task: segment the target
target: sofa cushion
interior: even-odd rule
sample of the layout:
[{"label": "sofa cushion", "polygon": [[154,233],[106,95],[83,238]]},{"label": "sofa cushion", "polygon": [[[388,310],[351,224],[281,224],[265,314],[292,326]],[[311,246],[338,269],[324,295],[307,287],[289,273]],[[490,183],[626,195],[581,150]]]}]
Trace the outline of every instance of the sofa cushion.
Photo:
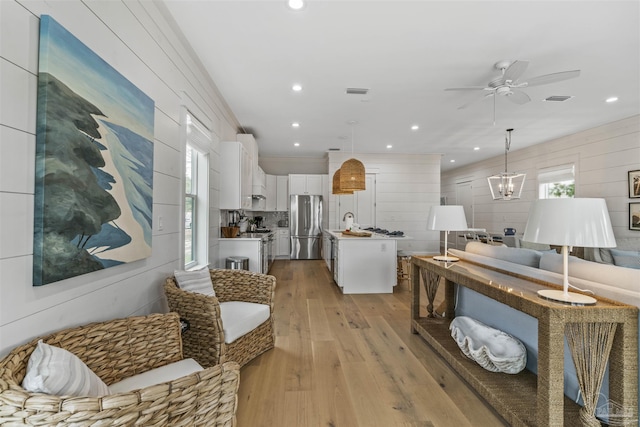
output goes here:
[{"label": "sofa cushion", "polygon": [[204,368],[194,360],[189,358],[174,362],[167,365],[152,369],[146,372],[132,376],[116,383],[110,385],[108,388],[112,394],[128,392],[148,387],[154,385],[172,381],[202,370]]},{"label": "sofa cushion", "polygon": [[473,241],[468,243],[467,244],[464,251],[484,256],[498,259],[518,264],[538,268],[542,253],[536,250],[521,248],[516,248],[504,246],[495,246]]},{"label": "sofa cushion", "polygon": [[199,293],[210,296],[215,296],[215,293],[208,266],[206,266],[201,269],[188,271],[180,270],[174,271],[174,274],[180,288],[186,291]]},{"label": "sofa cushion", "polygon": [[636,269],[640,269],[640,251],[627,251],[611,248],[610,252],[613,258],[613,263],[617,266],[631,268]]},{"label": "sofa cushion", "polygon": [[[640,270],[605,264],[596,263],[569,256],[568,275],[572,277],[587,280],[593,282],[605,284],[619,289],[623,289],[638,293],[640,280]],[[558,254],[544,253],[541,258],[540,263],[540,269],[554,272],[559,274],[563,274],[563,264],[562,255]],[[613,297],[608,297],[624,302],[628,300],[618,297]]]},{"label": "sofa cushion", "polygon": [[253,330],[269,319],[270,315],[270,306],[265,304],[261,304],[237,301],[226,302],[220,303],[221,318],[225,337],[225,343],[229,344]]},{"label": "sofa cushion", "polygon": [[107,386],[83,361],[67,350],[54,346],[49,345],[40,340],[28,360],[27,371],[22,383],[22,387],[29,392],[42,393],[59,396],[83,396],[98,397],[110,394]]}]

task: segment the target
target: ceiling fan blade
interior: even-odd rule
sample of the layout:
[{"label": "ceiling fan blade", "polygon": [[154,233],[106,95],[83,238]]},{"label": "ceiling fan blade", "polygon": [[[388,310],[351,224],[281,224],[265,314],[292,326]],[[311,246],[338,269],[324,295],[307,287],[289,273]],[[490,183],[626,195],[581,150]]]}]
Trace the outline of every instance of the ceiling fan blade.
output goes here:
[{"label": "ceiling fan blade", "polygon": [[494,95],[494,92],[491,92],[481,97],[475,99],[457,108],[459,110],[461,110],[467,108],[467,107],[480,101],[481,100],[485,99]]},{"label": "ceiling fan blade", "polygon": [[580,74],[580,70],[573,70],[571,71],[567,71],[538,76],[530,79],[526,82],[526,86],[522,87],[527,87],[548,84],[569,79],[578,77]]},{"label": "ceiling fan blade", "polygon": [[505,70],[504,77],[503,81],[515,81],[524,73],[530,63],[527,61],[516,60]]},{"label": "ceiling fan blade", "polygon": [[527,103],[531,101],[531,99],[525,92],[517,90],[512,90],[510,95],[506,97],[512,102],[516,104],[521,105]]},{"label": "ceiling fan blade", "polygon": [[472,86],[468,87],[463,87],[449,88],[443,89],[446,91],[458,91],[477,90],[485,90],[486,88],[482,86]]}]

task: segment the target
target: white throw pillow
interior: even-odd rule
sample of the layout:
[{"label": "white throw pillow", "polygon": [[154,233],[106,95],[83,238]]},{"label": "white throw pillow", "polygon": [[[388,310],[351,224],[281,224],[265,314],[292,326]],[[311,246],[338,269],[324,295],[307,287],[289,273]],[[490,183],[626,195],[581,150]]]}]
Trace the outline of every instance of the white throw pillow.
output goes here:
[{"label": "white throw pillow", "polygon": [[30,357],[27,367],[27,371],[22,383],[22,387],[29,392],[37,392],[60,396],[83,396],[98,397],[110,394],[107,385],[76,356],[67,350],[46,344],[41,339]]},{"label": "white throw pillow", "polygon": [[174,274],[180,288],[186,291],[199,293],[210,296],[215,296],[215,293],[208,266],[206,266],[201,269],[188,271],[180,270],[175,270]]}]

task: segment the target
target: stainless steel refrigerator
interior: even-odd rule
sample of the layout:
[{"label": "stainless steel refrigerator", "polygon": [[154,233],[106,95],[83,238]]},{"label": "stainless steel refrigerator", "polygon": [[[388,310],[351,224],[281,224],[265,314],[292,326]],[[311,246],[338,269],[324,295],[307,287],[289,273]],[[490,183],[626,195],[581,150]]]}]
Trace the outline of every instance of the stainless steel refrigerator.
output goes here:
[{"label": "stainless steel refrigerator", "polygon": [[289,219],[291,246],[290,257],[293,260],[310,259],[321,259],[322,231],[321,227],[322,219],[322,196],[316,195],[290,195],[290,221]]}]

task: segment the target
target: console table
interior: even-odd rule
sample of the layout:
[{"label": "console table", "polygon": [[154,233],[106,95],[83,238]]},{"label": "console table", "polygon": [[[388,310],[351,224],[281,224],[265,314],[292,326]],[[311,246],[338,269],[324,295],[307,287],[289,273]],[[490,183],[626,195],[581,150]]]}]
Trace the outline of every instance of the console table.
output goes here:
[{"label": "console table", "polygon": [[[613,339],[610,354],[591,355],[590,363],[609,363],[609,398],[623,414],[617,413],[616,425],[638,426],[638,307],[598,297],[594,306],[571,306],[542,299],[535,293],[540,289],[561,287],[550,283],[466,261],[447,263],[436,261],[429,257],[415,257],[411,258],[412,282],[411,327],[413,333],[420,334],[452,367],[464,379],[513,426],[546,426],[581,425],[578,405],[564,396],[564,329],[582,332],[589,331],[586,336],[593,340],[592,331],[609,324],[609,332],[600,332],[598,340]],[[525,370],[515,375],[489,372],[464,356],[451,336],[448,328],[454,313],[454,284],[466,287],[538,319],[538,376]],[[433,315],[433,302],[442,277],[444,283],[446,318]],[[426,317],[420,314],[421,278],[422,278],[428,301]],[[586,356],[575,349],[573,357],[584,361]]]}]

